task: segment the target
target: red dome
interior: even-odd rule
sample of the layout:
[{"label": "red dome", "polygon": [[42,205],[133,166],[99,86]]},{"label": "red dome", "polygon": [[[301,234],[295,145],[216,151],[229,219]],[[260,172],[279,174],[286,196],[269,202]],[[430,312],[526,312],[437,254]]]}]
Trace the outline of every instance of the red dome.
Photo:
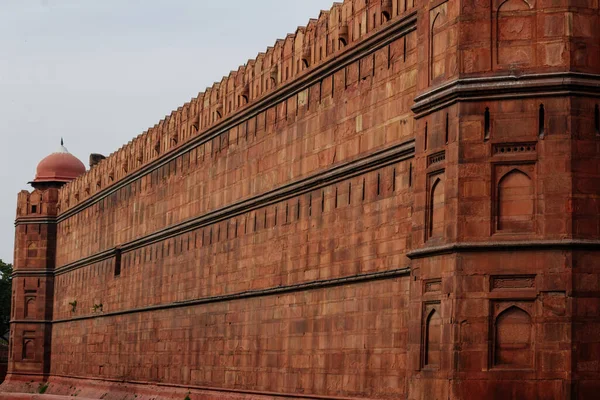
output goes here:
[{"label": "red dome", "polygon": [[62,144],[59,151],[51,154],[45,158],[38,164],[35,179],[32,183],[57,182],[65,183],[73,180],[86,172],[85,166],[81,161],[71,154],[68,151]]}]

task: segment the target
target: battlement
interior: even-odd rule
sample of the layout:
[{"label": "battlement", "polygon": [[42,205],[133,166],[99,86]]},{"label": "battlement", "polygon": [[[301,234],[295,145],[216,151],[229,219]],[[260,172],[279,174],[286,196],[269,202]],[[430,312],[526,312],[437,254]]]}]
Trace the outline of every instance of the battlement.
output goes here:
[{"label": "battlement", "polygon": [[115,183],[194,138],[202,135],[228,117],[246,108],[279,88],[334,58],[347,47],[354,45],[390,21],[407,13],[411,6],[390,0],[346,0],[342,3],[334,3],[330,11],[322,11],[317,19],[311,19],[305,27],[298,27],[296,32],[276,41],[274,45],[227,76],[173,112],[158,123],[91,168],[87,173],[60,189],[58,213],[63,212],[111,186]]},{"label": "battlement", "polygon": [[24,190],[18,193],[16,218],[25,217],[40,217],[57,216],[57,207],[59,196],[59,189],[55,188],[50,188],[45,190],[34,190],[31,192]]}]

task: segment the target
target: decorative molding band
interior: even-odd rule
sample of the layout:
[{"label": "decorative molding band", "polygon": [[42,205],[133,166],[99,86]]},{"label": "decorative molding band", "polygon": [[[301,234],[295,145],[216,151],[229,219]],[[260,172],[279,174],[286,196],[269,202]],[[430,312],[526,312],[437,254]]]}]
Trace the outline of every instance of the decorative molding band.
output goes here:
[{"label": "decorative molding band", "polygon": [[55,270],[56,276],[78,269],[86,266],[92,264],[103,261],[110,258],[115,257],[118,248],[112,248],[81,259],[72,263],[60,267]]},{"label": "decorative molding band", "polygon": [[[309,177],[298,180],[257,196],[214,210],[203,215],[166,228],[151,234],[119,246],[121,253],[125,253],[196,229],[217,223],[262,207],[266,206],[315,190],[322,188],[343,180],[365,173],[378,168],[414,157],[415,147],[415,141],[412,139],[406,142],[378,151],[367,156],[332,168]],[[59,275],[87,265],[114,257],[116,249],[110,249],[60,267],[56,269],[56,274]]]},{"label": "decorative molding band", "polygon": [[319,289],[351,284],[361,283],[378,280],[390,279],[410,275],[411,270],[410,267],[381,272],[362,274],[347,277],[313,281],[304,283],[269,288],[265,289],[253,290],[218,296],[212,296],[198,299],[165,304],[104,313],[64,319],[58,319],[53,321],[54,324],[66,323],[75,321],[111,317],[122,315],[185,307],[224,302],[236,300],[284,294],[295,292]]},{"label": "decorative molding band", "polygon": [[266,396],[264,400],[274,400],[278,398],[287,399],[331,400],[364,400],[364,398],[345,397],[287,393],[260,391],[202,386],[194,385],[172,384],[161,382],[128,380],[109,378],[104,378],[80,376],[57,374],[47,374],[20,372],[12,372],[8,373],[7,378],[9,379],[11,375],[19,376],[19,381],[26,381],[28,377],[39,377],[61,379],[69,381],[83,381],[104,382],[112,384],[116,383],[126,385],[149,387],[147,386],[154,386],[164,388],[173,388],[185,390],[191,390],[206,391],[233,395],[237,394],[241,395],[262,396]]},{"label": "decorative molding band", "polygon": [[54,271],[52,270],[34,270],[21,269],[17,270],[13,270],[11,277],[53,277],[54,275]]},{"label": "decorative molding band", "polygon": [[21,225],[34,224],[56,224],[58,218],[54,217],[28,217],[22,216],[24,217],[18,217],[15,221],[15,226]]},{"label": "decorative molding band", "polygon": [[492,156],[505,156],[517,154],[535,154],[537,147],[537,142],[524,142],[520,143],[492,143]]},{"label": "decorative molding band", "polygon": [[428,168],[435,164],[439,164],[444,162],[446,158],[445,150],[434,154],[428,156],[427,159],[427,166]]},{"label": "decorative molding band", "polygon": [[562,73],[549,73],[501,76],[459,79],[448,83],[417,96],[412,109],[417,119],[461,101],[502,100],[535,97],[577,95],[600,98],[600,75],[596,75],[571,72]]},{"label": "decorative molding band", "polygon": [[539,250],[572,250],[579,249],[600,251],[600,240],[588,240],[566,239],[564,240],[530,240],[516,241],[476,242],[457,243],[414,250],[406,254],[409,259],[417,259],[434,256],[464,252],[514,251]]},{"label": "decorative molding band", "polygon": [[39,324],[37,325],[44,324],[51,324],[54,322],[50,320],[12,320],[11,319],[10,324],[26,324],[24,325],[31,324]]},{"label": "decorative molding band", "polygon": [[270,94],[244,109],[227,117],[200,135],[167,152],[161,157],[149,163],[102,191],[97,193],[73,207],[58,216],[57,221],[61,222],[114,193],[129,184],[154,171],[193,149],[213,139],[255,116],[270,109],[274,105],[302,91],[307,89],[321,80],[359,60],[363,57],[388,45],[411,32],[416,30],[417,12],[415,11],[397,20],[338,56],[334,57],[317,67],[312,71],[280,87]]}]

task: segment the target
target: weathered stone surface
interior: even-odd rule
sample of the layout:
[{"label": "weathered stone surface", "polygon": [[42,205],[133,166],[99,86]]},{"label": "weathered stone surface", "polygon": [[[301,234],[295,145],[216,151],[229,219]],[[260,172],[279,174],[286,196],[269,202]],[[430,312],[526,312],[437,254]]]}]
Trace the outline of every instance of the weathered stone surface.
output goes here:
[{"label": "weathered stone surface", "polygon": [[600,216],[600,114],[598,110],[599,62],[598,2],[474,1],[416,2],[345,0],[248,63],[69,184],[20,193],[17,214],[13,318],[9,377],[2,391],[34,391],[27,383],[49,381],[48,393],[110,399],[145,398],[240,399],[287,398],[336,399],[593,399],[600,387]]}]

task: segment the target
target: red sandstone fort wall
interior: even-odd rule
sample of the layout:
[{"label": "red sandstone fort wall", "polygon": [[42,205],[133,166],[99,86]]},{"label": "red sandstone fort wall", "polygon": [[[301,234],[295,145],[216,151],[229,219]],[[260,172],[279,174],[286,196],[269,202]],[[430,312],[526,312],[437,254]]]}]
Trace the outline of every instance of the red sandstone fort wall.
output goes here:
[{"label": "red sandstone fort wall", "polygon": [[318,174],[358,159],[374,151],[407,141],[412,137],[410,101],[415,89],[416,34],[409,33],[376,52],[367,55],[338,72],[324,77],[299,94],[240,124],[214,139],[194,147],[163,166],[139,177],[133,182],[73,213],[60,218],[57,262],[61,266],[149,234],[199,215],[205,214]]},{"label": "red sandstone fort wall", "polygon": [[53,374],[73,376],[91,376],[142,381],[155,381],[211,387],[286,393],[310,393],[336,396],[405,397],[408,277],[389,280],[232,301],[139,314],[128,314],[94,320],[78,321],[56,325],[53,340]]},{"label": "red sandstone fort wall", "polygon": [[[410,109],[416,86],[416,32],[410,28],[389,43],[365,52],[342,68],[309,80],[305,89],[270,104],[266,110],[245,118],[209,140],[203,140],[169,162],[94,203],[93,190],[80,190],[95,179],[96,170],[62,189],[59,227],[51,373],[68,376],[88,376],[139,381],[158,381],[251,390],[376,397],[404,395],[406,326],[408,277],[407,259],[411,230],[413,128]],[[125,148],[96,169],[115,167],[114,184],[133,170],[119,161]],[[270,77],[263,83],[247,83],[258,90],[250,94],[250,102],[274,89]],[[166,238],[146,239],[149,234],[188,222],[193,227],[167,233]],[[199,110],[200,131],[211,128],[211,111]],[[281,48],[285,55],[292,36],[255,61],[267,60]],[[285,83],[285,59],[278,68],[277,84]],[[183,132],[167,145],[181,145],[187,138]],[[121,246],[118,277],[113,247]],[[356,4],[356,19],[365,12]],[[156,307],[155,312],[142,312],[145,307]],[[244,205],[237,211],[230,208],[237,203]],[[92,195],[88,208],[82,201]],[[207,323],[198,325],[199,314]],[[232,86],[224,80],[219,88]],[[372,281],[386,275],[387,281]],[[329,22],[334,32],[338,23]],[[152,319],[141,322],[142,314]]]},{"label": "red sandstone fort wall", "polygon": [[[600,234],[600,118],[597,77],[600,62],[598,1],[566,2],[521,1],[459,2],[455,0],[422,3],[378,1],[345,1],[280,41],[60,191],[20,193],[15,264],[18,270],[15,315],[25,316],[14,336],[16,372],[34,371],[39,364],[54,376],[176,384],[290,395],[426,399],[469,398],[522,399],[591,398],[600,386],[598,323],[600,285],[596,268]],[[52,332],[36,329],[34,314],[52,315]],[[33,278],[39,269],[50,269],[52,278]],[[50,218],[47,222],[31,215],[39,211]]]},{"label": "red sandstone fort wall", "polygon": [[[242,117],[253,121],[247,121],[249,131],[253,129],[251,122],[255,124],[257,130],[263,127],[253,119],[267,119],[266,112],[272,113],[284,118],[292,111],[308,102],[308,90],[298,90],[294,93],[287,93],[286,89],[295,88],[300,78],[308,78],[328,65],[335,64],[342,56],[363,43],[383,26],[389,25],[391,19],[397,20],[410,14],[415,5],[391,0],[347,0],[342,3],[335,3],[330,11],[322,11],[318,19],[312,19],[306,27],[300,27],[295,33],[277,41],[275,45],[223,79],[161,121],[147,132],[139,136],[102,162],[87,174],[64,187],[61,191],[60,210],[65,211],[109,187],[124,177],[152,162],[198,136],[213,136],[213,129],[234,121],[247,110],[252,115]],[[330,91],[334,92],[346,83],[352,84],[351,79],[358,80],[357,76],[345,78],[346,73],[337,71],[338,84],[335,89],[331,78],[321,77],[324,87],[322,96],[314,89],[312,96],[326,97]],[[218,149],[229,132],[220,132],[212,143],[207,145],[213,150]],[[363,59],[362,77],[367,76],[373,69],[373,58]],[[405,60],[404,49],[397,44],[389,58]],[[255,105],[264,100],[270,100],[266,110],[257,111]],[[348,66],[349,75],[356,75],[359,68],[357,62],[352,66]],[[407,45],[415,47],[414,40]],[[411,105],[407,96],[406,104]]]},{"label": "red sandstone fort wall", "polygon": [[[57,278],[54,317],[60,319],[91,315],[94,304],[102,304],[104,313],[213,296],[218,296],[360,274],[378,272],[405,267],[408,262],[405,256],[411,231],[410,189],[408,183],[409,164],[405,162],[388,166],[291,199],[232,218],[143,246],[122,254],[120,274],[115,276],[115,257],[60,274]],[[77,300],[77,309],[74,313],[69,303]]]}]

